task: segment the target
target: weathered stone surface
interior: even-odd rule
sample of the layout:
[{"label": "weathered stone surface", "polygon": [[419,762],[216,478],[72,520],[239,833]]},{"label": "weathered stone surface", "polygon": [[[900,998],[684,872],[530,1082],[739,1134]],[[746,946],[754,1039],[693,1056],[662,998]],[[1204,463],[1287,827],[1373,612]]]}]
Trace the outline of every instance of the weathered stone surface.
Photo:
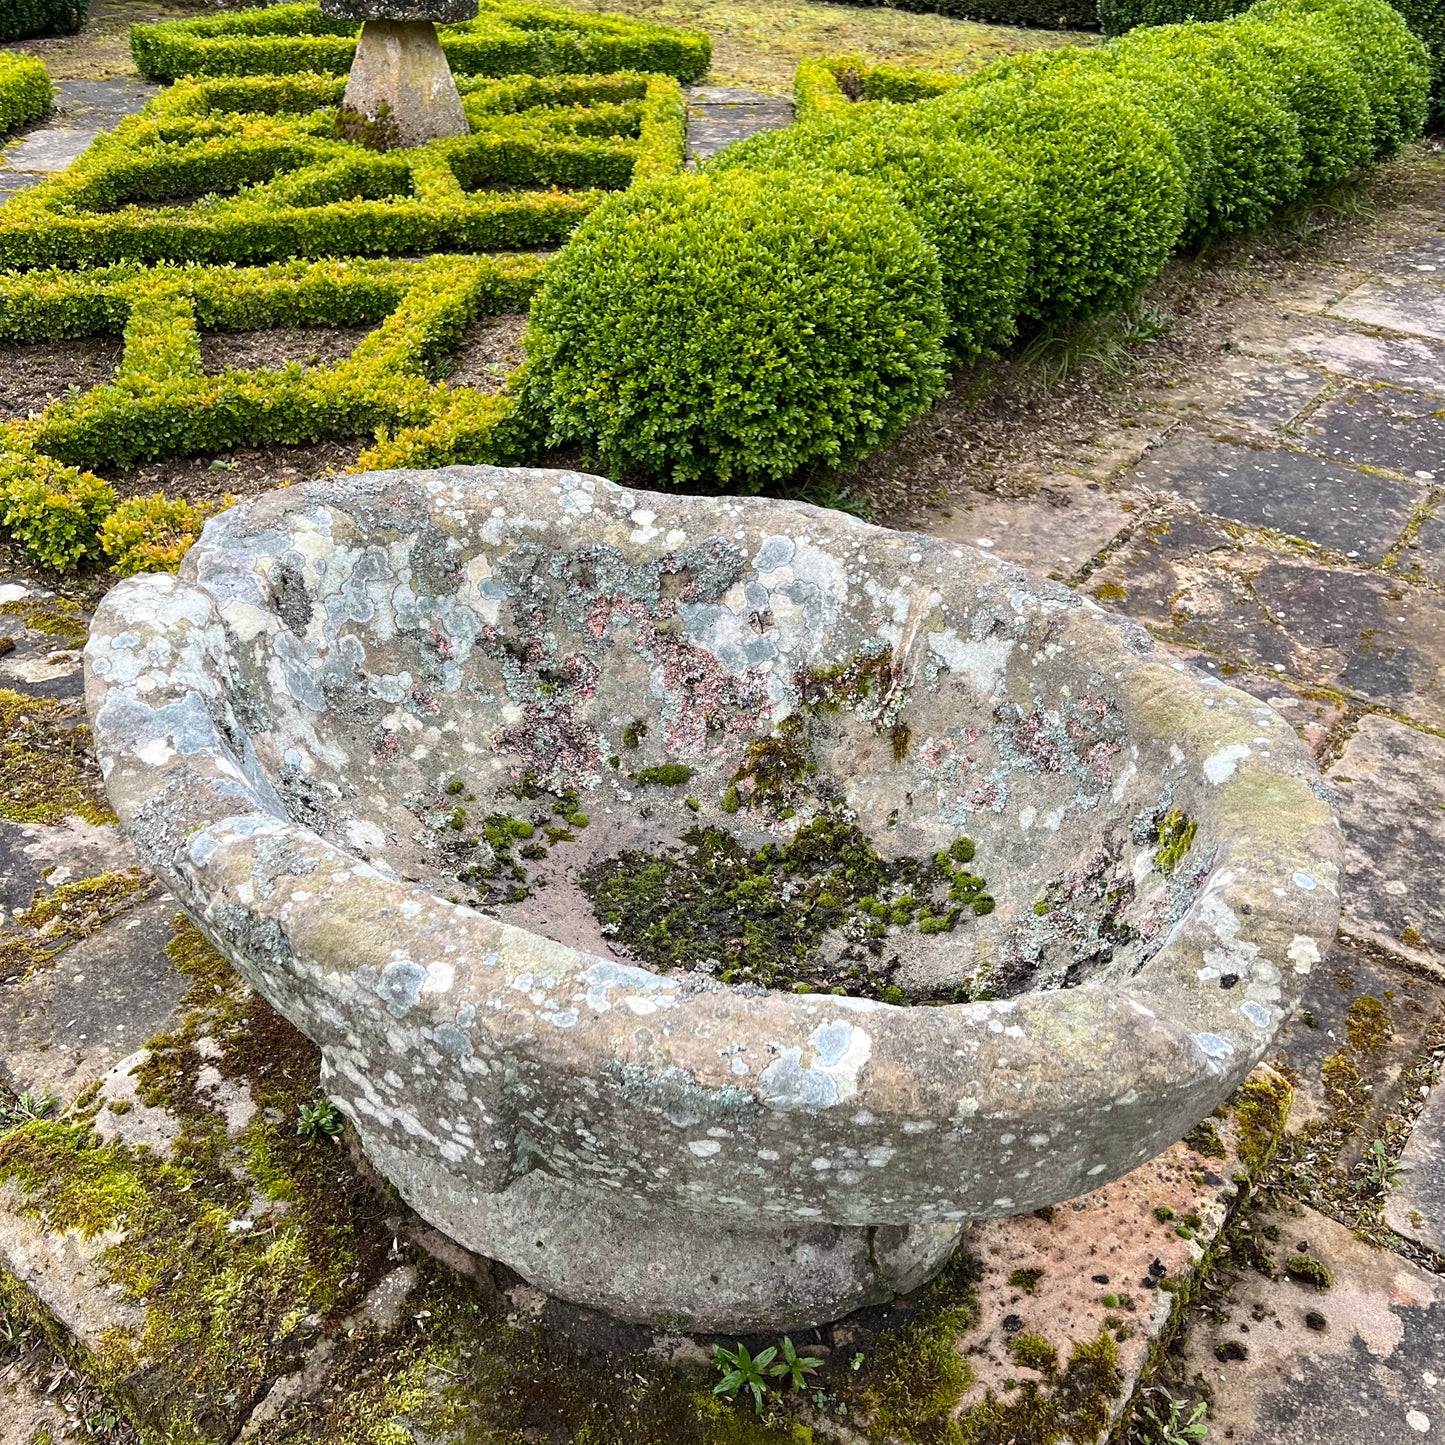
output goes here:
[{"label": "weathered stone surface", "polygon": [[1050,477],[1033,497],[1022,499],[979,497],[966,506],[956,504],[952,516],[931,523],[931,534],[974,546],[1060,581],[1072,577],[1135,520],[1136,501],[1129,496],[1087,484],[1078,478]]},{"label": "weathered stone surface", "polygon": [[1104,603],[1146,625],[1167,641],[1208,652],[1232,665],[1285,674],[1303,683],[1333,687],[1402,712],[1429,726],[1445,727],[1445,608],[1438,593],[1377,573],[1313,564],[1293,551],[1236,540],[1220,525],[1183,514],[1142,530],[1089,579],[1090,590]]},{"label": "weathered stone surface", "polygon": [[1368,325],[1413,335],[1445,340],[1445,288],[1421,277],[1382,276],[1363,285],[1329,308],[1336,315]]},{"label": "weathered stone surface", "polygon": [[342,131],[366,123],[368,143],[377,146],[413,147],[435,139],[468,134],[469,128],[452,75],[430,19],[367,18],[348,79],[338,126]]},{"label": "weathered stone surface", "polygon": [[1385,1216],[1387,1224],[1398,1233],[1445,1258],[1445,1087],[1436,1085],[1415,1124],[1398,1161],[1398,1176],[1387,1197]]},{"label": "weathered stone surface", "polygon": [[160,90],[159,86],[129,77],[112,77],[103,79],[65,79],[54,82],[56,113],[71,122],[85,120],[101,131],[112,128],[127,116],[138,113]]},{"label": "weathered stone surface", "polygon": [[1294,339],[1291,345],[1297,353],[1332,370],[1361,381],[1382,382],[1439,396],[1445,395],[1445,345],[1414,337],[1385,338],[1359,332],[1343,330],[1335,332],[1316,331]]},{"label": "weathered stone surface", "polygon": [[1311,975],[1299,1007],[1281,1029],[1274,1061],[1287,1068],[1295,1090],[1287,1127],[1292,1135],[1309,1128],[1317,1136],[1323,1126],[1330,1130],[1331,1164],[1347,1169],[1360,1156],[1368,1140],[1378,1136],[1400,1099],[1400,1090],[1419,1051],[1445,1007],[1445,989],[1361,951],[1337,946]]},{"label": "weathered stone surface", "polygon": [[1272,435],[1299,416],[1323,391],[1328,381],[1317,372],[1297,366],[1239,355],[1231,358],[1226,368],[1199,378],[1195,383],[1170,391],[1167,397],[1168,410],[1208,421],[1228,423],[1230,430]]},{"label": "weathered stone surface", "polygon": [[[322,1047],[327,1090],[355,1122],[369,1155],[425,1217],[479,1253],[504,1260],[541,1287],[636,1320],[678,1316],[672,1280],[647,1272],[668,1247],[662,1217],[752,1249],[770,1235],[778,1318],[808,1287],[813,1230],[901,1226],[921,1231],[908,1250],[936,1251],[934,1229],[1067,1199],[1148,1159],[1216,1104],[1260,1055],[1334,933],[1337,836],[1305,749],[1266,706],[1154,658],[1148,640],[1077,597],[985,555],[794,504],[640,494],[578,474],[461,468],[347,478],[246,502],[212,522],[181,576],[122,582],[101,604],[87,651],[96,742],[111,797],[142,854],[249,979]],[[589,860],[668,845],[698,824],[737,831],[748,846],[788,837],[832,806],[800,785],[789,803],[739,807],[757,745],[827,685],[873,655],[890,681],[832,698],[806,763],[872,838],[930,857],[968,827],[998,903],[985,918],[912,945],[904,977],[961,987],[985,975],[1014,998],[932,1008],[722,987],[703,973],[652,974],[611,948],[574,880]],[[575,797],[586,831],[530,874],[533,890],[497,920],[437,896],[457,879],[453,812],[504,813],[519,790]],[[581,1253],[538,1261],[537,1239],[591,1222],[610,1241],[611,1285]],[[744,1270],[715,1282],[707,1324],[758,1324]],[[1178,868],[1160,870],[1156,828],[1172,808],[1195,825]],[[876,1297],[895,1267],[869,1265],[839,1301]],[[666,763],[684,769],[690,802],[637,771]],[[660,1233],[603,1229],[627,1199]]]},{"label": "weathered stone surface", "polygon": [[1314,413],[1300,432],[1300,443],[1311,450],[1347,462],[1354,462],[1391,470],[1413,480],[1429,482],[1445,478],[1445,420],[1440,399],[1395,391],[1359,390],[1331,400]]},{"label": "weathered stone surface", "polygon": [[1399,952],[1400,947],[1445,950],[1445,894],[1440,885],[1445,873],[1445,845],[1439,820],[1445,815],[1445,739],[1378,715],[1364,716],[1345,751],[1330,772],[1346,842],[1342,928]]},{"label": "weathered stone surface", "polygon": [[99,129],[66,128],[52,127],[30,132],[5,152],[5,160],[13,170],[25,172],[54,172],[64,170],[83,153],[100,133]]},{"label": "weathered stone surface", "polygon": [[0,1079],[15,1091],[48,1092],[67,1100],[172,1022],[185,986],[165,952],[176,907],[171,899],[159,899],[139,906],[63,952],[22,982],[7,985],[0,993]]},{"label": "weathered stone surface", "polygon": [[1186,432],[1155,452],[1131,475],[1134,482],[1155,491],[1168,491],[1187,499],[1207,513],[1307,540],[1349,555],[1379,561],[1396,541],[1425,492],[1419,485],[1411,487],[1291,451],[1246,448]]},{"label": "weathered stone surface", "polygon": [[786,127],[794,120],[794,107],[790,98],[734,88],[698,85],[688,91],[687,140],[686,148],[688,164],[694,166],[710,159],[731,144],[763,131]]},{"label": "weathered stone surface", "polygon": [[478,11],[478,0],[321,0],[322,13],[331,18],[364,22],[374,20],[401,22],[461,23],[476,18]]},{"label": "weathered stone surface", "polygon": [[25,1376],[14,1376],[0,1371],[0,1445],[34,1445],[41,1439],[60,1440],[69,1422],[57,1401]]},{"label": "weathered stone surface", "polygon": [[[1445,1289],[1439,1279],[1402,1258],[1365,1245],[1344,1227],[1311,1210],[1293,1206],[1253,1215],[1250,1231],[1260,1251],[1274,1262],[1275,1279],[1253,1269],[1238,1271],[1226,1298],[1195,1318],[1189,1337],[1183,1372],[1209,1399],[1208,1438],[1244,1445],[1407,1445],[1434,1438],[1445,1422]],[[1286,1273],[1285,1259],[1300,1253],[1327,1269],[1333,1284],[1323,1291]]]}]

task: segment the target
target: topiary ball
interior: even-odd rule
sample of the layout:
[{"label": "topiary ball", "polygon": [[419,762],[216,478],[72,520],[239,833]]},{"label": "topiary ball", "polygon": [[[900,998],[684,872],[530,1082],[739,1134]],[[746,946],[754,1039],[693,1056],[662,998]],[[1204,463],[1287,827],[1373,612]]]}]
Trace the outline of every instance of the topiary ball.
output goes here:
[{"label": "topiary ball", "polygon": [[1070,320],[1120,304],[1156,275],[1182,234],[1187,184],[1179,149],[1168,127],[1150,115],[1141,99],[1112,79],[1103,60],[1058,53],[1043,60],[994,66],[975,83],[915,106],[919,116],[948,136],[993,151],[1015,165],[1034,182],[1031,270],[1020,313],[1044,323]]},{"label": "topiary ball", "polygon": [[743,170],[674,176],[610,197],[585,221],[550,267],[532,306],[521,387],[526,404],[546,421],[554,443],[582,443],[614,472],[676,483],[708,482],[747,492],[810,468],[842,466],[882,444],[943,390],[945,315],[936,253],[901,207],[882,187],[857,177]]}]

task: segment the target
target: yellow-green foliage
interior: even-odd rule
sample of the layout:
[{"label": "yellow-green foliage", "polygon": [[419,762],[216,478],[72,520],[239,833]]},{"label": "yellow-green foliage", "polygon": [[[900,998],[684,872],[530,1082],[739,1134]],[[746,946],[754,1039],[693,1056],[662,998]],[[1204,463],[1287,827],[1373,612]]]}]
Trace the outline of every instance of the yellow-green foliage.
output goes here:
[{"label": "yellow-green foliage", "polygon": [[[553,8],[511,0],[482,0],[476,21],[440,27],[440,41],[455,74],[493,76],[515,73],[594,73],[630,68],[664,73],[685,81],[695,81],[706,72],[712,55],[708,35],[616,16]],[[230,76],[324,71],[343,74],[350,68],[360,27],[357,23],[330,19],[315,4],[290,4],[131,27],[131,51],[141,72],[152,79],[174,80],[182,76]]]},{"label": "yellow-green foliage", "polygon": [[333,134],[342,80],[325,74],[182,81],[98,141],[72,167],[15,198],[0,213],[0,267],[25,268],[105,264],[130,258],[251,262],[301,256],[388,255],[537,248],[560,243],[599,199],[598,190],[626,188],[635,172],[650,179],[682,165],[684,118],[679,85],[670,77],[623,71],[615,74],[471,80],[460,85],[471,134],[383,154]]},{"label": "yellow-green foliage", "polygon": [[1159,822],[1156,832],[1158,848],[1155,854],[1155,864],[1161,872],[1167,875],[1172,874],[1189,851],[1197,833],[1197,821],[1188,818],[1180,808],[1174,808]]},{"label": "yellow-green foliage", "polygon": [[51,698],[37,698],[0,688],[0,818],[19,823],[58,823],[72,814],[92,823],[114,822],[114,816],[102,800],[88,753],[89,728],[79,721],[85,715],[79,705]]},{"label": "yellow-green foliage", "polygon": [[111,573],[123,577],[143,572],[176,571],[185,552],[198,536],[205,519],[217,506],[211,503],[192,503],[157,493],[147,497],[131,498],[119,503],[103,522],[98,533],[100,549],[109,560]]},{"label": "yellow-green foliage", "polygon": [[[38,59],[0,52],[0,136],[40,117],[51,107],[52,89],[47,70]],[[0,19],[0,31],[5,27]]]}]

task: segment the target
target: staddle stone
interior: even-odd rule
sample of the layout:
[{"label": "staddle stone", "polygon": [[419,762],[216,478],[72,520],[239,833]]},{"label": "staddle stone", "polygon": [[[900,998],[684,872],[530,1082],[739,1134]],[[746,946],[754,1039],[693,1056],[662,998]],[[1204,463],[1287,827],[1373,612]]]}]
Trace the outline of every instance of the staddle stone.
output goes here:
[{"label": "staddle stone", "polygon": [[[380,149],[415,146],[437,139],[468,134],[469,127],[449,65],[431,19],[366,18],[338,118],[338,133]],[[367,8],[412,15],[416,7],[403,4],[395,6],[383,2]],[[432,8],[447,10],[446,0]]]}]

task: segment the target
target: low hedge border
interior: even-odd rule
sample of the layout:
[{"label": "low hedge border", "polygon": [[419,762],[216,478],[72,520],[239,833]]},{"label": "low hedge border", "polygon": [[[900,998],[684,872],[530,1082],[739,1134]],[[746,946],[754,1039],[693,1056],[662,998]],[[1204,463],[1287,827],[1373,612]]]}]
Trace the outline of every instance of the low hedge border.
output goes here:
[{"label": "low hedge border", "polygon": [[[146,459],[220,451],[239,445],[292,444],[375,434],[379,449],[362,466],[461,447],[469,460],[512,462],[522,459],[528,437],[509,395],[492,396],[433,380],[473,320],[525,308],[544,271],[541,257],[434,257],[418,262],[293,262],[257,268],[125,264],[78,274],[55,270],[0,276],[0,341],[23,343],[122,333],[123,357],[114,382],[53,404],[41,416],[0,426],[0,522],[34,559],[59,570],[105,563],[121,573],[175,562],[203,520],[206,509],[162,496],[121,501],[90,467],[129,467]],[[360,325],[379,323],[344,362],[308,370],[202,372],[199,332],[302,325]]]},{"label": "low hedge border", "polygon": [[42,62],[27,57],[0,52],[0,135],[4,135],[43,116],[51,106],[53,95],[51,82]]},{"label": "low hedge border", "polygon": [[[1099,22],[1106,36],[1116,37],[1136,28],[1169,25],[1192,21],[1207,22],[1228,19],[1248,9],[1252,0],[1098,0]],[[1427,124],[1434,131],[1445,127],[1445,0],[1392,0],[1393,5],[1429,52],[1431,71],[1431,102]]]},{"label": "low hedge border", "polygon": [[[665,74],[687,83],[701,78],[712,61],[708,35],[611,15],[594,15],[508,0],[482,0],[481,14],[474,21],[439,27],[439,39],[455,74],[496,77],[513,74],[598,73],[633,70]],[[354,55],[360,27],[353,22],[329,19],[314,4],[286,4],[267,8],[133,26],[129,38],[136,65],[147,78],[168,81],[187,76],[273,75],[306,72],[346,73]]]},{"label": "low hedge border", "polygon": [[[942,366],[945,345],[965,357],[1009,339],[1019,326],[1064,324],[1125,302],[1156,275],[1180,241],[1255,226],[1303,196],[1396,149],[1420,130],[1426,116],[1430,68],[1424,47],[1386,0],[1263,0],[1232,20],[1143,29],[1101,47],[1071,47],[1006,58],[915,104],[846,99],[869,94],[867,72],[809,63],[797,77],[801,123],[730,146],[703,173],[719,183],[750,174],[758,183],[703,187],[684,176],[602,202],[553,264],[533,305],[522,384],[553,444],[582,445],[612,470],[666,482],[724,481],[734,491],[857,460],[930,402],[917,382]],[[870,312],[871,344],[852,325],[879,284],[865,275],[873,253],[858,247],[858,305],[850,307],[845,267],[830,274],[825,306],[794,284],[801,206],[837,204],[830,186],[874,186],[897,203],[896,243],[910,257],[920,234],[938,259],[939,298],[948,319],[928,349],[914,334],[927,306],[913,290],[892,332],[886,310]],[[837,325],[847,356],[912,359],[913,376],[880,371],[866,400],[838,368],[825,337]],[[805,395],[827,446],[795,424],[790,402]],[[693,344],[696,336],[734,333],[747,340],[728,349]],[[808,241],[823,257],[833,240],[813,221]],[[689,276],[689,291],[670,287],[672,276]]]},{"label": "low hedge border", "polygon": [[74,34],[82,28],[88,17],[88,0],[6,0],[0,8],[0,42],[48,36]]},{"label": "low hedge border", "polygon": [[463,104],[473,127],[471,135],[381,154],[330,134],[343,80],[318,74],[180,81],[91,147],[70,169],[19,195],[0,211],[0,269],[109,264],[129,259],[252,263],[289,257],[355,256],[526,249],[559,245],[608,190],[623,189],[638,177],[657,178],[682,166],[686,119],[680,87],[671,76],[632,74],[463,81]]}]

